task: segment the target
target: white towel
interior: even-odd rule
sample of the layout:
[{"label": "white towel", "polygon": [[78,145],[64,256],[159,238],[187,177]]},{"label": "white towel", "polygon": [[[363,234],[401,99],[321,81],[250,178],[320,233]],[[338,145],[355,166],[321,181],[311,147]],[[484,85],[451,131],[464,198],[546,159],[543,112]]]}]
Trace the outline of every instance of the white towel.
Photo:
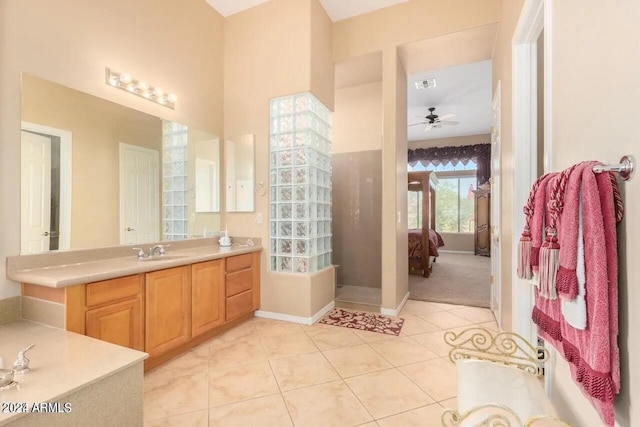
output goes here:
[{"label": "white towel", "polygon": [[582,191],[582,183],[579,192],[579,212],[577,252],[577,258],[576,273],[579,291],[578,295],[574,300],[568,301],[562,299],[561,307],[562,313],[566,321],[573,327],[580,330],[585,330],[587,326],[587,312],[585,296],[585,285],[586,281],[584,249],[583,228],[583,214]]}]

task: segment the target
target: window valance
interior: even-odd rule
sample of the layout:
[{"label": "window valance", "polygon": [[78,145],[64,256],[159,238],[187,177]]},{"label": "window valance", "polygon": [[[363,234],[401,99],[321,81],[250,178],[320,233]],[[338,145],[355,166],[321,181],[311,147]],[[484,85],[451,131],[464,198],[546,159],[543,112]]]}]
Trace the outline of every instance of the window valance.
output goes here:
[{"label": "window valance", "polygon": [[435,166],[450,163],[455,166],[459,163],[466,165],[472,160],[476,162],[478,166],[477,174],[478,186],[488,181],[490,176],[491,152],[491,144],[477,144],[473,145],[421,148],[408,150],[408,162],[411,166],[415,166],[419,162],[427,168],[431,163]]}]

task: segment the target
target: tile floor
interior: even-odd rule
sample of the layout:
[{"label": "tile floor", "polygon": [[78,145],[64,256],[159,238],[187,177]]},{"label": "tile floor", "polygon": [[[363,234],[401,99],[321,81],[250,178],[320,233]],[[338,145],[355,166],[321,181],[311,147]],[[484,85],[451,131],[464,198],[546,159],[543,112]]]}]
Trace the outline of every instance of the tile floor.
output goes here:
[{"label": "tile floor", "polygon": [[443,341],[444,331],[477,325],[498,329],[492,313],[486,309],[409,300],[400,314],[406,320],[401,335],[396,337],[320,324],[305,326],[277,321],[255,318],[207,342],[145,375],[144,415],[145,427],[173,426],[276,427],[282,426],[313,427],[381,426],[385,427],[440,426],[440,413],[444,407],[455,407],[456,388],[455,367],[446,359],[447,349]]}]

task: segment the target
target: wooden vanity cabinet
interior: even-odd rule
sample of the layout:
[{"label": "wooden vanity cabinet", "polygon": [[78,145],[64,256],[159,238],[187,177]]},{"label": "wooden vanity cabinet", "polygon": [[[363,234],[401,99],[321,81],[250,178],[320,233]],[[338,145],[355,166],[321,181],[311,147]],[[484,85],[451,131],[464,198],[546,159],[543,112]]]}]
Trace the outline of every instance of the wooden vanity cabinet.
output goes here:
[{"label": "wooden vanity cabinet", "polygon": [[259,308],[260,295],[259,292],[260,267],[259,252],[251,253],[229,257],[225,259],[225,276],[226,312],[226,320],[230,321],[247,314]]},{"label": "wooden vanity cabinet", "polygon": [[191,337],[191,310],[192,306],[191,287],[191,266],[184,266],[151,272],[145,274],[145,304],[146,308],[145,323],[145,350],[151,358],[161,355],[190,341]]},{"label": "wooden vanity cabinet", "polygon": [[195,264],[191,265],[192,287],[192,297],[191,301],[192,321],[191,329],[192,337],[198,336],[223,324],[225,320],[225,281],[224,258]]},{"label": "wooden vanity cabinet", "polygon": [[86,286],[85,314],[85,335],[116,344],[138,350],[144,351],[143,308],[143,275],[135,275],[93,283]]}]

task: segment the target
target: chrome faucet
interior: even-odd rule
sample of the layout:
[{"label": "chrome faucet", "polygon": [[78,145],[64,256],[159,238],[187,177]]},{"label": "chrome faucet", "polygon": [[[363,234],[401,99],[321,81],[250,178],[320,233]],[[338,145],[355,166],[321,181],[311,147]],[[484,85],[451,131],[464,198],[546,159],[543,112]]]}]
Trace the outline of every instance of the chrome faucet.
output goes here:
[{"label": "chrome faucet", "polygon": [[156,255],[156,253],[161,256],[165,254],[166,253],[165,248],[171,245],[165,245],[159,244],[150,248],[148,254],[149,257],[152,257]]}]

